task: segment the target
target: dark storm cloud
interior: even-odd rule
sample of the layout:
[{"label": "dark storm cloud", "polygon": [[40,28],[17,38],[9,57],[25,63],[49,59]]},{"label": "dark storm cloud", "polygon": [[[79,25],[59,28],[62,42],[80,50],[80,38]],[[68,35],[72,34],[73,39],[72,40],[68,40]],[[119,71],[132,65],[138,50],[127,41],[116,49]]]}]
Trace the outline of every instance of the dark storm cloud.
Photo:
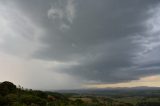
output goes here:
[{"label": "dark storm cloud", "polygon": [[[77,0],[76,5],[76,17],[74,20],[73,24],[70,25],[70,29],[64,32],[60,30],[60,32],[56,27],[55,29],[56,25],[52,24],[54,26],[49,28],[48,36],[46,35],[43,39],[44,43],[48,44],[49,47],[39,52],[39,57],[49,59],[60,59],[64,60],[70,58],[75,57],[73,56],[85,55],[87,51],[89,52],[93,47],[97,45],[102,44],[105,42],[113,42],[118,39],[122,39],[126,37],[133,36],[134,34],[143,32],[145,29],[145,27],[143,27],[143,23],[148,17],[147,11],[146,11],[149,7],[151,2],[147,2],[147,0],[145,3],[141,2],[120,2],[104,1],[100,2],[92,1],[92,5],[88,0],[88,2],[80,1],[80,4]],[[38,57],[37,53],[36,54]]]},{"label": "dark storm cloud", "polygon": [[[129,81],[139,79],[140,77],[157,74],[160,68],[152,68],[152,64],[156,59],[151,60],[152,56],[148,57],[145,57],[154,51],[154,47],[147,55],[143,54],[145,50],[149,48],[151,40],[147,44],[143,42],[151,35],[145,33],[149,30],[145,23],[153,16],[154,12],[149,12],[149,10],[156,8],[159,2],[158,0],[131,0],[133,1],[125,0],[103,0],[99,1],[95,0],[79,0],[71,1],[73,0],[65,1],[62,0],[58,1],[47,0],[35,1],[21,1],[19,0],[19,4],[23,9],[37,24],[42,26],[46,30],[46,34],[41,38],[41,43],[45,45],[45,47],[41,48],[32,55],[33,58],[41,59],[46,61],[71,62],[77,62],[77,65],[71,65],[67,68],[62,66],[56,68],[58,72],[63,73],[67,73],[84,79],[88,81],[94,81],[106,83],[113,83]],[[160,61],[158,60],[155,65],[158,66],[160,65]],[[148,63],[145,62],[146,58],[149,58]],[[147,64],[151,64],[148,67],[143,67]],[[140,55],[146,55],[143,57]],[[141,39],[136,39],[139,37]],[[157,54],[158,52],[154,53]]]}]

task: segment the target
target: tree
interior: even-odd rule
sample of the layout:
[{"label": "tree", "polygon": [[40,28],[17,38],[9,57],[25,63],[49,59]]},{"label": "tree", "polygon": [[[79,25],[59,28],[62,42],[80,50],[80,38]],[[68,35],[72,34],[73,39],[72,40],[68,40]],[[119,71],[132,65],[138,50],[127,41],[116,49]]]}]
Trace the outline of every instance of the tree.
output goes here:
[{"label": "tree", "polygon": [[13,84],[13,83],[6,81],[4,83],[3,81],[0,85],[0,95],[4,96],[10,93],[12,93],[16,91],[16,85]]}]

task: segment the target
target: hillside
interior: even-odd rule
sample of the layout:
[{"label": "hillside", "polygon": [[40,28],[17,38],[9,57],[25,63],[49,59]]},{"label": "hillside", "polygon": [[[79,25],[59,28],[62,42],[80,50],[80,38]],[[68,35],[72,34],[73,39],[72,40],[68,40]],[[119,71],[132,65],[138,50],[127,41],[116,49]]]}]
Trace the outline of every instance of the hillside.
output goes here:
[{"label": "hillside", "polygon": [[[29,89],[25,89],[22,87],[18,87],[12,83],[7,81],[0,83],[0,106],[160,106],[160,95],[154,96],[152,94],[145,96],[147,95],[135,96],[119,96],[123,93],[118,94],[118,96],[114,95],[110,96],[106,94],[105,96],[96,95],[96,93],[92,92],[94,95],[89,94],[85,93],[81,94],[73,93],[61,93],[45,91],[35,90]],[[128,95],[132,92],[131,91],[127,93],[129,94]],[[103,90],[104,94],[106,93]],[[109,91],[112,92],[114,91]],[[158,95],[158,90],[157,93]]]}]

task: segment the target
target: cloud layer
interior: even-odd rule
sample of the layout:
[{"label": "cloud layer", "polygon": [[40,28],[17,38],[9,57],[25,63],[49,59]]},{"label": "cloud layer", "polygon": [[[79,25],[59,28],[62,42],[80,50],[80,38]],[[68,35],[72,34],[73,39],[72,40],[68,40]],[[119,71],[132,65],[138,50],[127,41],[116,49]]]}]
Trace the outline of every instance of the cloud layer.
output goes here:
[{"label": "cloud layer", "polygon": [[[54,75],[49,77],[59,77],[60,74],[65,78],[59,79],[63,82],[67,79],[68,85],[71,80],[75,87],[79,87],[84,84],[89,83],[93,84],[98,83],[112,84],[115,83],[128,82],[133,80],[137,80],[143,77],[160,74],[159,68],[160,62],[159,56],[160,48],[160,31],[159,29],[160,25],[159,21],[160,15],[159,1],[143,0],[139,1],[139,0],[130,1],[126,0],[119,1],[113,0],[101,0],[101,2],[94,0],[57,0],[53,1],[49,0],[37,0],[33,1],[17,0],[13,1],[8,0],[0,2],[0,30],[1,28],[0,42],[1,52],[16,56],[19,58],[26,60],[26,56],[29,61],[37,61],[26,67],[31,67],[29,73],[32,73],[34,64],[42,65],[42,68],[34,73],[40,73],[39,77],[45,74],[52,74]],[[40,80],[47,81],[50,83],[52,82],[45,78]],[[40,61],[44,64],[39,64]],[[63,88],[64,86],[58,88]]]}]

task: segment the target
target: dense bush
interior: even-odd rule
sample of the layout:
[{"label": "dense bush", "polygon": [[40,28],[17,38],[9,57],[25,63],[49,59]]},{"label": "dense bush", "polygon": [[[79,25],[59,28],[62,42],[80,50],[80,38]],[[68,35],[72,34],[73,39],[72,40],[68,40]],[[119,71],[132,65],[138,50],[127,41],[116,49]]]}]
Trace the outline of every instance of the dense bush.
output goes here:
[{"label": "dense bush", "polygon": [[135,106],[160,106],[160,102],[156,101],[152,102],[154,101],[144,101],[146,102],[141,102],[137,103],[137,105]]},{"label": "dense bush", "polygon": [[0,84],[0,95],[4,96],[10,93],[14,93],[16,90],[16,85],[13,84],[13,83],[6,81]]},{"label": "dense bush", "polygon": [[45,106],[46,105],[46,101],[43,99],[37,96],[29,95],[22,95],[21,97],[21,101],[19,102],[24,103],[28,105],[35,104],[36,104],[40,106]]}]

